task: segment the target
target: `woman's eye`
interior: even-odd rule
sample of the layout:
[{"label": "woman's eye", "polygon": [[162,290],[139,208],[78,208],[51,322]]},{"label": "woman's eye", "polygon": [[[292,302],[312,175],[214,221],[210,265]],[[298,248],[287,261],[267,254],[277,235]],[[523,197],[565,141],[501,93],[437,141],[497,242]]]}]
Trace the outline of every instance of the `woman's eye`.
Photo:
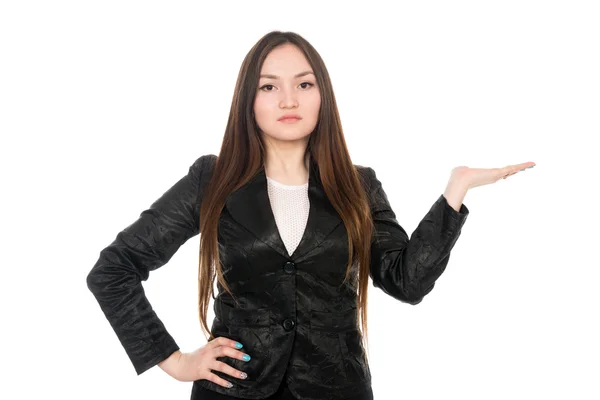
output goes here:
[{"label": "woman's eye", "polygon": [[[259,89],[267,91],[273,91],[271,90],[265,90],[265,88],[270,87],[274,87],[274,85],[268,84],[263,86]],[[309,82],[303,82],[299,85],[309,85],[309,87],[311,87],[315,85]],[[307,89],[307,87],[302,87],[305,89]]]}]

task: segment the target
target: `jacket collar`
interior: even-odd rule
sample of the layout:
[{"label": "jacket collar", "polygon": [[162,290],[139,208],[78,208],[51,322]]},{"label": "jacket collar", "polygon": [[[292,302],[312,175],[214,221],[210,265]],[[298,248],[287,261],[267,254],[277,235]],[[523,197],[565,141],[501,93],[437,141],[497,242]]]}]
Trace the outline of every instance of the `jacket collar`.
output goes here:
[{"label": "jacket collar", "polygon": [[264,165],[260,169],[256,175],[247,184],[230,194],[227,198],[225,204],[233,219],[277,252],[286,258],[295,261],[303,255],[317,247],[342,221],[339,215],[328,200],[320,179],[318,168],[315,164],[310,163],[309,170],[308,194],[309,202],[309,214],[307,224],[301,240],[292,255],[289,255],[278,230],[268,195],[268,186]]}]

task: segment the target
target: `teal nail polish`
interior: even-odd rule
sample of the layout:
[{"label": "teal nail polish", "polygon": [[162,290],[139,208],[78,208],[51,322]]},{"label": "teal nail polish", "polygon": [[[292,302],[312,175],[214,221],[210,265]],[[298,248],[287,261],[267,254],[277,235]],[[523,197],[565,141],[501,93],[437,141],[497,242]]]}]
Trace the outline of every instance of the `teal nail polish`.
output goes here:
[{"label": "teal nail polish", "polygon": [[535,165],[531,166],[527,168],[533,168]]},{"label": "teal nail polish", "polygon": [[245,354],[243,357],[244,362],[245,361],[249,361],[251,357],[249,355]]},{"label": "teal nail polish", "polygon": [[240,349],[241,348],[244,346],[240,343],[238,342],[235,343],[236,348]]},{"label": "teal nail polish", "polygon": [[523,169],[519,171],[524,171],[526,169]]}]

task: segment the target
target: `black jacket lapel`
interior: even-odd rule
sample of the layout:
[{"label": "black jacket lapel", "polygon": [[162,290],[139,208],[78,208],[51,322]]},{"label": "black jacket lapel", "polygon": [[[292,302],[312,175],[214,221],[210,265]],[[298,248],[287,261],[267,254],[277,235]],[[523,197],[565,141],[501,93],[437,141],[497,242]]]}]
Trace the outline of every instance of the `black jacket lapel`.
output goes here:
[{"label": "black jacket lapel", "polygon": [[310,167],[308,193],[310,208],[306,229],[298,246],[290,257],[280,235],[269,200],[267,181],[264,166],[262,166],[255,177],[244,186],[229,195],[226,200],[226,206],[233,219],[255,235],[260,240],[285,257],[294,261],[320,244],[342,221],[328,199],[322,185],[317,167],[312,163]]}]

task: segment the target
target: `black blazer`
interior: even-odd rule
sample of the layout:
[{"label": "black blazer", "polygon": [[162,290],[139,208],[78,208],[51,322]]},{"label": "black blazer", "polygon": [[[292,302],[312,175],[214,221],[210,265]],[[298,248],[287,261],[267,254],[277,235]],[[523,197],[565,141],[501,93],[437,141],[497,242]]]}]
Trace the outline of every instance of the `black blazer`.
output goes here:
[{"label": "black blazer", "polygon": [[[371,388],[371,372],[363,357],[364,351],[357,321],[355,283],[341,286],[348,258],[346,227],[324,193],[316,165],[311,165],[308,191],[310,210],[305,233],[293,254],[289,255],[279,234],[269,201],[264,167],[248,184],[228,196],[219,220],[218,241],[224,275],[239,304],[218,284],[218,294],[215,299],[212,333],[239,341],[252,359],[248,362],[226,357],[218,359],[248,374],[247,380],[236,378],[218,371],[212,371],[235,385],[230,390],[207,380],[198,380],[193,383],[220,393],[250,399],[264,398],[274,393],[284,378],[295,397],[303,399],[343,399]],[[217,156],[210,154],[198,158],[189,169],[188,173],[141,214],[138,219],[119,233],[111,244],[100,252],[100,257],[88,275],[87,284],[118,337],[138,374],[142,373],[180,349],[145,297],[141,282],[147,280],[150,272],[166,264],[181,245],[199,233],[199,211],[204,191],[212,173]],[[469,212],[464,203],[457,213],[441,194],[410,237],[399,224],[373,168],[356,165],[369,196],[376,231],[372,240],[370,274],[374,286],[400,301],[416,305],[433,289],[435,281],[445,270],[450,254]]]}]

